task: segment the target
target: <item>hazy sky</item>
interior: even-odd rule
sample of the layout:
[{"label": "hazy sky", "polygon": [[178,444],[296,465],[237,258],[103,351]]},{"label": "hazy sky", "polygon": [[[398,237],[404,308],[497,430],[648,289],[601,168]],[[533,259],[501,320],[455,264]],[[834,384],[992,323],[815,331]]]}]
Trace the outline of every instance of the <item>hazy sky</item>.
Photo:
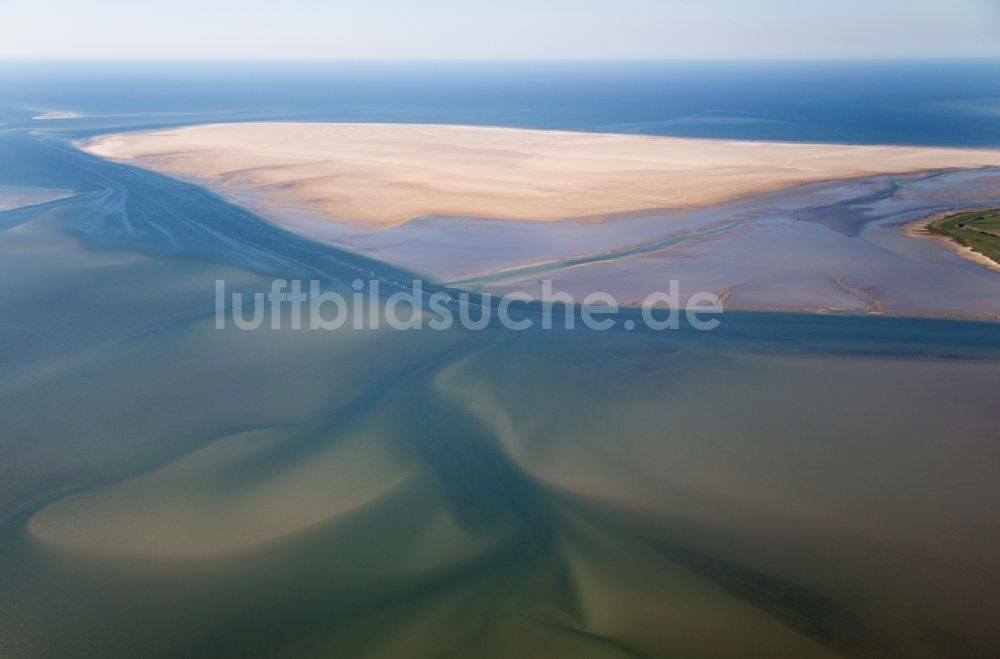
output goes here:
[{"label": "hazy sky", "polygon": [[920,57],[1000,56],[1000,0],[465,0],[269,0],[0,0],[0,58],[461,58],[671,58]]}]

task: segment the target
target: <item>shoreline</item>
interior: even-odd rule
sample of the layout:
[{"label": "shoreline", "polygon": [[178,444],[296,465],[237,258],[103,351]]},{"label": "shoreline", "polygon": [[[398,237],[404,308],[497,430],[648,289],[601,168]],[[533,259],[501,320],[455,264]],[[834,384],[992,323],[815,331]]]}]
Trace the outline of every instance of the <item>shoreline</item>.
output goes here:
[{"label": "shoreline", "polygon": [[952,252],[964,260],[976,263],[996,273],[1000,273],[1000,265],[988,257],[974,250],[953,237],[932,231],[930,226],[949,217],[965,212],[975,212],[988,209],[986,206],[960,208],[941,212],[933,215],[904,223],[900,227],[907,236],[917,238],[934,240],[949,247]]}]

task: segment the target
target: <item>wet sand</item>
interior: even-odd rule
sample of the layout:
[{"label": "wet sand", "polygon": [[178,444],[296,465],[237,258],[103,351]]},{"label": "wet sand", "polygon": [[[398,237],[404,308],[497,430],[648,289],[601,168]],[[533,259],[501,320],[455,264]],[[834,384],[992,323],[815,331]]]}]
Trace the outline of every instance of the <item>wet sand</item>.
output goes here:
[{"label": "wet sand", "polygon": [[44,188],[0,185],[0,212],[17,209],[66,198],[75,193],[69,190]]}]

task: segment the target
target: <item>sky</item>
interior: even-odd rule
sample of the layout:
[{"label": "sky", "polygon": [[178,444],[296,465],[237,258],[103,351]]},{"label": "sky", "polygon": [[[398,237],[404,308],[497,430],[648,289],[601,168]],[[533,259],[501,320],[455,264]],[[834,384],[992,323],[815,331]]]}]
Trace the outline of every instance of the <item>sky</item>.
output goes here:
[{"label": "sky", "polygon": [[0,0],[0,59],[116,59],[658,59],[965,57],[1000,57],[1000,0],[465,0]]}]

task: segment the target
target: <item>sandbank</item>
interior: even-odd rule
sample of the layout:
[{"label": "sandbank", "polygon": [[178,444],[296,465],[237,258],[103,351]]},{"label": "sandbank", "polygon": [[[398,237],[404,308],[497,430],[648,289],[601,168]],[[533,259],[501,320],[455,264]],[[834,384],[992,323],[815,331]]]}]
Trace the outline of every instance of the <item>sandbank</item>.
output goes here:
[{"label": "sandbank", "polygon": [[80,145],[89,153],[205,184],[225,196],[252,193],[263,201],[330,219],[377,228],[391,227],[425,215],[540,221],[605,216],[642,210],[695,208],[810,182],[875,175],[1000,165],[1000,150],[757,142],[447,125],[308,123],[271,122],[214,124],[95,137]]}]

